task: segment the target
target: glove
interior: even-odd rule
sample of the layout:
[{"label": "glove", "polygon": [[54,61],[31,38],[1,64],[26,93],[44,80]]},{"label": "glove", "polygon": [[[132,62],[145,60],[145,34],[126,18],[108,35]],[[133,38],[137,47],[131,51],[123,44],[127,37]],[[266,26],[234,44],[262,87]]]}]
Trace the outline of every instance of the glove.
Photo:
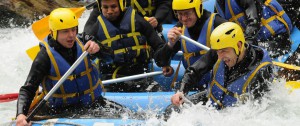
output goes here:
[{"label": "glove", "polygon": [[166,66],[164,67],[163,68],[163,74],[165,77],[169,77],[173,75],[174,71],[174,69],[170,66]]},{"label": "glove", "polygon": [[258,26],[254,24],[251,24],[247,25],[247,26],[244,33],[245,33],[246,39],[248,37],[252,37],[256,34],[258,30]]}]

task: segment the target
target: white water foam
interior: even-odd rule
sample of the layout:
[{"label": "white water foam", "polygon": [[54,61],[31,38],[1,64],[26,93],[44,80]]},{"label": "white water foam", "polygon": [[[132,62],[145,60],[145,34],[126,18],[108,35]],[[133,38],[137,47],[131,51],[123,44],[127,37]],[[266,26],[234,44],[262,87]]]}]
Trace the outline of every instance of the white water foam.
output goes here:
[{"label": "white water foam", "polygon": [[225,109],[219,111],[207,106],[197,105],[190,107],[186,107],[189,109],[183,109],[182,113],[173,113],[168,121],[159,120],[155,118],[149,119],[146,123],[146,125],[157,125],[176,126],[180,125],[189,126],[282,126],[291,125],[296,126],[300,125],[300,96],[300,90],[296,90],[291,93],[284,86],[285,82],[283,81],[281,82],[274,82],[272,86],[269,94],[264,97],[261,103],[250,101],[236,107],[225,108]]}]

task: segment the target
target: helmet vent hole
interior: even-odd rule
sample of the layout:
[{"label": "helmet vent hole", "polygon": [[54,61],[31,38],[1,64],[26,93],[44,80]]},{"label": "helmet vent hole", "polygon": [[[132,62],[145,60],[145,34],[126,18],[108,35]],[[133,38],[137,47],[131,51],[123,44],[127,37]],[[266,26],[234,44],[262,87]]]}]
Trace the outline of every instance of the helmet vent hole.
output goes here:
[{"label": "helmet vent hole", "polygon": [[235,38],[235,34],[231,37],[234,38]]},{"label": "helmet vent hole", "polygon": [[63,22],[62,18],[61,20],[60,18],[60,22]]},{"label": "helmet vent hole", "polygon": [[72,17],[75,19],[75,16]]},{"label": "helmet vent hole", "polygon": [[217,42],[220,42],[220,39],[218,39]]},{"label": "helmet vent hole", "polygon": [[228,35],[231,34],[232,31],[233,33],[234,29],[232,29],[228,31],[224,34]]},{"label": "helmet vent hole", "polygon": [[194,0],[190,0],[189,4],[190,3],[194,2],[192,1]]}]

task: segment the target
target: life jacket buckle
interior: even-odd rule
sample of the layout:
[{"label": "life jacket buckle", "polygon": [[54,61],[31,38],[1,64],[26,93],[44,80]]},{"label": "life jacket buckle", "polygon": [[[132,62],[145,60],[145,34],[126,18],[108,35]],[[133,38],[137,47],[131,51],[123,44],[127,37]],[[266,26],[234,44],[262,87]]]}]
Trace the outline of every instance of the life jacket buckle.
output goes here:
[{"label": "life jacket buckle", "polygon": [[79,74],[73,74],[72,77],[73,79],[72,80],[76,79],[82,76]]},{"label": "life jacket buckle", "polygon": [[119,34],[120,39],[128,37],[127,36],[127,34]]},{"label": "life jacket buckle", "polygon": [[79,97],[84,95],[84,92],[77,92],[76,94],[75,92],[75,97]]}]

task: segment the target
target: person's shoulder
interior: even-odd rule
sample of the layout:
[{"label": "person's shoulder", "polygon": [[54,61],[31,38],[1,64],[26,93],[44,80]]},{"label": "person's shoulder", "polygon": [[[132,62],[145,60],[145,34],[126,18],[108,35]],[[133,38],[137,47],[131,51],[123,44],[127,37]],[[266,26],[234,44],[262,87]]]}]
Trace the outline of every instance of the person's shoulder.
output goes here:
[{"label": "person's shoulder", "polygon": [[203,18],[205,18],[206,19],[210,17],[212,13],[209,11],[205,9],[203,9],[202,19]]}]

